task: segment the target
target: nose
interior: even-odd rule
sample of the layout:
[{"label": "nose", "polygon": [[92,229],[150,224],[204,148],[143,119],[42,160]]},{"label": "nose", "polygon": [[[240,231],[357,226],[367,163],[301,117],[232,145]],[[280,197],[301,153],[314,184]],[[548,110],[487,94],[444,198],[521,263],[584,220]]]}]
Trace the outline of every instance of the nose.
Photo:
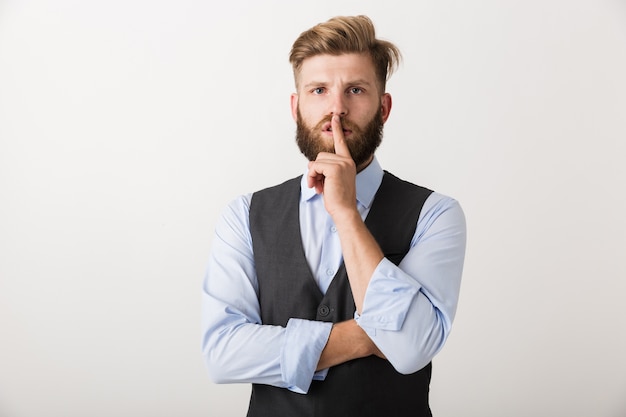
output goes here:
[{"label": "nose", "polygon": [[342,117],[346,116],[348,112],[348,108],[345,95],[340,93],[341,94],[336,94],[332,96],[331,103],[330,114],[333,115],[337,114]]}]

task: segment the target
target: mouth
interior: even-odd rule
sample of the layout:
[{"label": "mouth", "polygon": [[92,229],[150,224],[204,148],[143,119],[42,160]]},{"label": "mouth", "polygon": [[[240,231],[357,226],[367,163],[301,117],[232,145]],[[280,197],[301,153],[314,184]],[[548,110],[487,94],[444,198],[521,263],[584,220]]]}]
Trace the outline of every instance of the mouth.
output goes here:
[{"label": "mouth", "polygon": [[[332,128],[331,123],[325,123],[322,127],[322,131],[324,132],[328,132],[332,134],[333,129]],[[343,128],[342,130],[344,134],[346,136],[352,133],[352,131],[348,129]]]}]

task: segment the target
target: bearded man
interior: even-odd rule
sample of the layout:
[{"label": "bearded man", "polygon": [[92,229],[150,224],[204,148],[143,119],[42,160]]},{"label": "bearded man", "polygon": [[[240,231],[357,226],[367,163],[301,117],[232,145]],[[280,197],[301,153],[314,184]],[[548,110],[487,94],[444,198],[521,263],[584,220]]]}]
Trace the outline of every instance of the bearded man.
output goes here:
[{"label": "bearded man", "polygon": [[302,33],[294,42],[290,55],[297,91],[291,95],[292,116],[297,124],[296,142],[309,162],[305,174],[280,184],[236,199],[230,203],[217,224],[203,288],[203,354],[211,379],[217,383],[252,383],[248,416],[342,416],[431,416],[428,395],[433,357],[441,350],[449,334],[456,311],[465,252],[466,228],[463,212],[457,200],[400,179],[382,169],[375,155],[392,107],[391,95],[386,91],[386,82],[402,57],[394,44],[376,38],[373,24],[367,16],[337,16]]}]

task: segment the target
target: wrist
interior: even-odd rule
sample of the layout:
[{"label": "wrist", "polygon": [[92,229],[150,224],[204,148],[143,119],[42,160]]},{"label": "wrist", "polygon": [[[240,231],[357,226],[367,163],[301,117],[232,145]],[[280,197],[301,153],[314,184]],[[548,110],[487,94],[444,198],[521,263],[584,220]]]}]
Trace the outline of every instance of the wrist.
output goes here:
[{"label": "wrist", "polygon": [[347,230],[356,228],[365,225],[358,210],[355,205],[355,207],[338,210],[331,214],[331,216],[336,227],[340,230]]},{"label": "wrist", "polygon": [[365,331],[359,326],[355,319],[344,322],[345,326],[344,328],[347,333],[346,337],[349,338],[354,349],[353,356],[355,358],[360,358],[369,356],[375,353],[376,347]]}]

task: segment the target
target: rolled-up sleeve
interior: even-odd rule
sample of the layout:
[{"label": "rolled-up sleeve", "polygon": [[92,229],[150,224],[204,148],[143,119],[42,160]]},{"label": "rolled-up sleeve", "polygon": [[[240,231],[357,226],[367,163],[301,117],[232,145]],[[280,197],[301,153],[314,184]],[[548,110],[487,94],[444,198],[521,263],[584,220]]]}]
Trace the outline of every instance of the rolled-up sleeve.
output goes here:
[{"label": "rolled-up sleeve", "polygon": [[292,318],[285,327],[262,324],[257,292],[258,288],[248,220],[249,196],[244,196],[234,201],[226,208],[218,222],[202,290],[202,352],[211,379],[217,383],[260,383],[285,388],[300,393],[307,393],[312,380],[325,378],[323,372],[315,372],[320,356],[329,336],[333,324]]},{"label": "rolled-up sleeve", "polygon": [[410,249],[398,267],[385,258],[379,263],[370,281],[365,297],[361,315],[355,315],[356,321],[366,332],[399,373],[407,374],[415,372],[427,365],[443,346],[448,337],[457,308],[466,244],[466,225],[463,211],[456,200],[434,192],[426,201],[420,215]]},{"label": "rolled-up sleeve", "polygon": [[285,341],[281,350],[281,361],[282,377],[285,381],[289,381],[290,389],[295,392],[304,393],[308,391],[312,380],[317,379],[324,379],[327,371],[315,372],[319,359],[328,339],[333,323],[296,319],[291,318],[288,323],[286,329]]}]

